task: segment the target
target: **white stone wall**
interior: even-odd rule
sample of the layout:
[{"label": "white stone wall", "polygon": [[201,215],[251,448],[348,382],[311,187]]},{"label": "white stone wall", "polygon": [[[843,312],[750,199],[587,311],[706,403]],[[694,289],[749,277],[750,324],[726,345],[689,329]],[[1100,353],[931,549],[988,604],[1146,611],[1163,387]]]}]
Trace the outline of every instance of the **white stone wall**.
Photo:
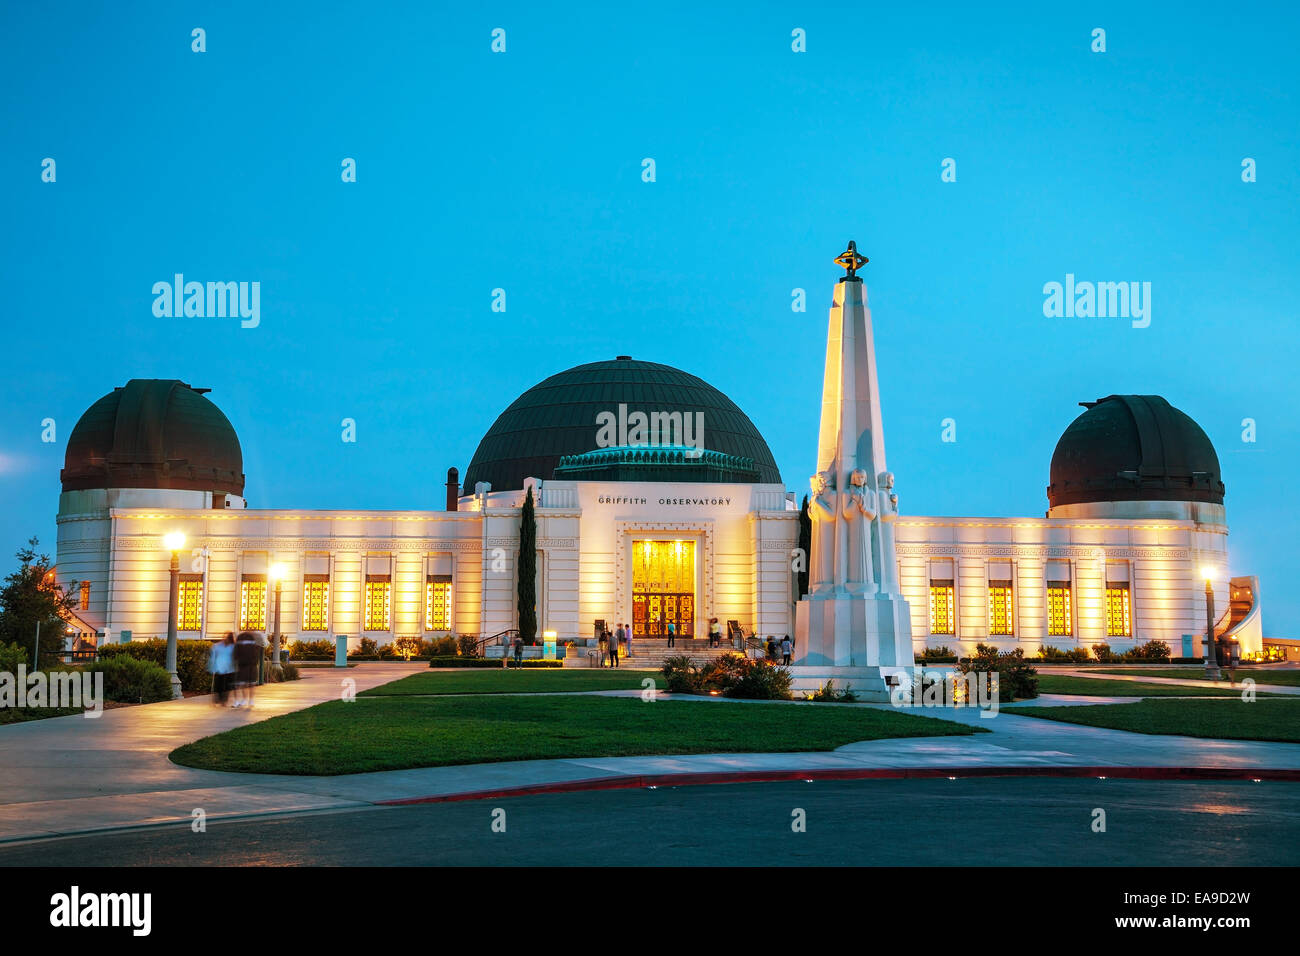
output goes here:
[{"label": "white stone wall", "polygon": [[[214,509],[202,494],[162,492],[127,496],[128,508],[110,491],[66,499],[59,520],[58,564],[61,580],[91,580],[92,610],[100,612],[113,641],[125,629],[138,639],[166,635],[169,555],[161,539],[172,530],[187,535],[180,570],[204,574],[204,619],[201,631],[181,632],[181,638],[215,637],[239,627],[240,585],[244,574],[267,574],[272,564],[282,564],[281,630],[287,640],[312,640],[343,635],[386,642],[405,635],[435,636],[424,630],[425,575],[451,567],[454,632],[490,635],[516,626],[518,531],[522,491],[463,498],[461,512],[383,512]],[[789,512],[780,486],[544,482],[537,511],[539,631],[556,630],[561,640],[590,636],[597,617],[612,622],[631,620],[630,548],[639,537],[675,536],[696,540],[696,634],[705,635],[708,616],[739,619],[746,627],[783,634],[790,629],[789,551],[797,538],[797,512]],[[330,574],[329,620],[326,631],[302,631],[302,587],[307,573]],[[362,630],[365,575],[391,575],[391,612],[387,631]],[[274,584],[268,584],[267,625],[272,627]]]},{"label": "white stone wall", "polygon": [[[1205,629],[1203,565],[1215,568],[1216,619],[1226,610],[1229,574],[1226,525],[1162,518],[1101,518],[1053,519],[904,517],[897,522],[898,557],[903,591],[912,607],[914,647],[945,645],[969,653],[979,641],[1007,648],[1020,645],[1031,656],[1043,642],[1063,648],[1106,642],[1119,651],[1154,638],[1168,643],[1174,656],[1183,656],[1183,633],[1197,636],[1192,653],[1200,654],[1199,636]],[[957,614],[956,636],[929,634],[929,560],[949,557],[954,561]],[[1072,576],[1073,636],[1047,637],[1046,575],[1048,559],[1068,559]],[[1129,562],[1133,636],[1128,640],[1106,636],[1104,598],[1107,562]],[[988,561],[1011,560],[1013,577],[1014,633],[1009,637],[989,637]]]},{"label": "white stone wall", "polygon": [[[281,628],[287,639],[316,639],[341,634],[387,641],[405,634],[432,636],[424,631],[424,581],[431,568],[452,570],[454,632],[490,635],[515,626],[520,492],[492,493],[483,501],[467,498],[458,512],[273,511],[212,508],[200,492],[70,492],[61,499],[56,558],[61,582],[91,581],[90,619],[103,623],[113,641],[126,629],[138,638],[166,635],[168,557],[161,536],[175,529],[187,534],[181,572],[205,574],[203,636],[237,630],[241,575],[264,574],[274,562],[284,564]],[[1215,567],[1216,619],[1228,606],[1227,526],[1186,519],[1100,516],[1071,519],[903,517],[896,523],[900,580],[912,612],[914,647],[944,644],[969,652],[979,640],[1035,653],[1040,642],[1067,648],[1107,641],[1119,650],[1150,639],[1162,639],[1181,657],[1183,633],[1195,635],[1194,654],[1204,627],[1203,565]],[[763,635],[792,633],[790,552],[797,544],[797,517],[778,486],[545,481],[538,508],[539,630],[556,630],[562,640],[589,637],[597,617],[612,623],[631,620],[631,546],[638,538],[671,536],[696,541],[696,635],[707,634],[707,618],[734,619]],[[1130,562],[1134,638],[1127,641],[1105,637],[1104,593],[1106,561]],[[928,563],[933,557],[955,561],[957,635],[929,635]],[[1074,633],[1071,638],[1047,638],[1046,561],[1068,559],[1072,578]],[[989,637],[988,561],[1011,560],[1016,620],[1012,637]],[[309,567],[331,575],[329,628],[323,632],[302,632],[302,580]],[[363,581],[367,571],[392,575],[391,629],[381,632],[362,631]]]}]

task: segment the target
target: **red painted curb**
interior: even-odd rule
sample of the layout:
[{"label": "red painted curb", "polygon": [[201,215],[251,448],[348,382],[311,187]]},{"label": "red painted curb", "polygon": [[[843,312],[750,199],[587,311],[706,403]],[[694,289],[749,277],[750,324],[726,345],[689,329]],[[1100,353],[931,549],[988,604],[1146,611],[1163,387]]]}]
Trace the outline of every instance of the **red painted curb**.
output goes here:
[{"label": "red painted curb", "polygon": [[574,792],[737,783],[831,780],[1011,777],[1074,778],[1088,777],[1126,779],[1202,781],[1242,780],[1300,782],[1300,770],[1182,767],[1044,766],[1015,766],[1011,767],[903,768],[885,768],[692,772],[611,776],[546,784],[540,784],[391,800],[373,801],[376,805],[398,806]]}]

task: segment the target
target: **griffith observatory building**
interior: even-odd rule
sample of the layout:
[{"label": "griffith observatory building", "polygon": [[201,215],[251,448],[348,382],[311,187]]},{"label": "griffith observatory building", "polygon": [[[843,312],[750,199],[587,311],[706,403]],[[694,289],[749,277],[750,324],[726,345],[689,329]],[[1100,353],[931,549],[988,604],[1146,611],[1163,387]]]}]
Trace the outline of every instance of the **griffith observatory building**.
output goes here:
[{"label": "griffith observatory building", "polygon": [[[874,352],[865,286],[848,264],[831,309],[819,458],[788,488],[759,429],[725,393],[672,366],[620,356],[563,370],[521,392],[486,431],[460,481],[451,468],[444,508],[392,511],[263,509],[246,500],[240,438],[207,391],[176,380],[132,379],[91,404],[67,440],[57,519],[57,576],[80,599],[72,627],[102,642],[167,636],[169,613],[169,532],[183,532],[177,612],[180,639],[218,639],[225,632],[272,630],[273,567],[281,574],[281,632],[285,641],[369,637],[379,642],[469,634],[486,638],[517,627],[517,562],[524,495],[535,496],[538,635],[552,630],[561,642],[591,638],[596,622],[631,622],[637,639],[660,637],[670,621],[681,638],[704,638],[712,618],[761,637],[796,634],[796,666],[820,646],[824,666],[912,665],[909,652],[942,645],[970,654],[978,641],[1036,656],[1040,643],[1068,650],[1103,643],[1118,651],[1158,638],[1176,656],[1200,656],[1206,616],[1203,568],[1211,568],[1219,631],[1231,631],[1246,655],[1262,651],[1257,579],[1229,576],[1228,530],[1218,456],[1197,422],[1157,395],[1111,395],[1089,403],[1064,429],[1051,456],[1044,517],[920,516],[906,510],[906,479],[886,472]],[[899,631],[897,653],[878,658],[833,640],[838,599],[888,599],[885,628]],[[799,599],[801,503],[806,493],[827,517],[812,522],[812,617]],[[668,430],[670,441],[645,442],[646,422]],[[859,522],[836,523],[852,509]]]}]

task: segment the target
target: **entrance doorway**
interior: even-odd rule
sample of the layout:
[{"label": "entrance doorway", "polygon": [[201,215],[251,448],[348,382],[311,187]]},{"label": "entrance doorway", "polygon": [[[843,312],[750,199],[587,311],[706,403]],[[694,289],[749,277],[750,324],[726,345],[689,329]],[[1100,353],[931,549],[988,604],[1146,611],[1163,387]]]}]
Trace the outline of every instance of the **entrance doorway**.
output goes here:
[{"label": "entrance doorway", "polygon": [[695,613],[695,540],[640,540],[633,543],[632,614],[633,635],[637,638],[661,638],[666,636],[668,623],[673,623],[676,637],[689,638],[694,637]]}]

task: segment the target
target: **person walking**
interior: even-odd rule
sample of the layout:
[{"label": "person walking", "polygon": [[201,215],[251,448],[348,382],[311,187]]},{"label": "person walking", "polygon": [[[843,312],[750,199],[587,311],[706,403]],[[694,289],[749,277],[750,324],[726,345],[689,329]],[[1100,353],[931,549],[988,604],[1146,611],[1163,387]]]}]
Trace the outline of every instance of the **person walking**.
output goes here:
[{"label": "person walking", "polygon": [[608,639],[606,630],[602,629],[598,639],[599,653],[599,666],[603,668],[606,664],[608,656]]},{"label": "person walking", "polygon": [[257,682],[257,674],[261,651],[261,647],[254,633],[242,631],[235,640],[233,647],[233,655],[235,667],[235,701],[231,704],[232,708],[244,707],[249,709],[253,708],[254,689]]},{"label": "person walking", "polygon": [[766,650],[766,659],[771,662],[774,662],[776,658],[776,643],[774,637],[769,635],[766,641],[765,652]]},{"label": "person walking", "polygon": [[516,634],[513,647],[514,665],[517,668],[522,668],[523,652],[523,643],[521,634]]},{"label": "person walking", "polygon": [[675,647],[676,630],[674,622],[669,621],[666,626],[667,642],[667,647]]},{"label": "person walking", "polygon": [[626,624],[619,625],[623,630],[626,643],[626,656],[630,659],[633,655],[633,631],[631,626]]},{"label": "person walking", "polygon": [[235,668],[234,655],[234,634],[228,630],[221,639],[211,647],[208,663],[208,669],[212,674],[214,703],[219,706],[226,705]]},{"label": "person walking", "polygon": [[783,665],[789,666],[791,662],[792,645],[789,635],[786,635],[781,642],[782,660]]},{"label": "person walking", "polygon": [[720,646],[720,631],[718,623],[718,619],[715,617],[710,619],[709,624],[709,647],[716,647]]}]

